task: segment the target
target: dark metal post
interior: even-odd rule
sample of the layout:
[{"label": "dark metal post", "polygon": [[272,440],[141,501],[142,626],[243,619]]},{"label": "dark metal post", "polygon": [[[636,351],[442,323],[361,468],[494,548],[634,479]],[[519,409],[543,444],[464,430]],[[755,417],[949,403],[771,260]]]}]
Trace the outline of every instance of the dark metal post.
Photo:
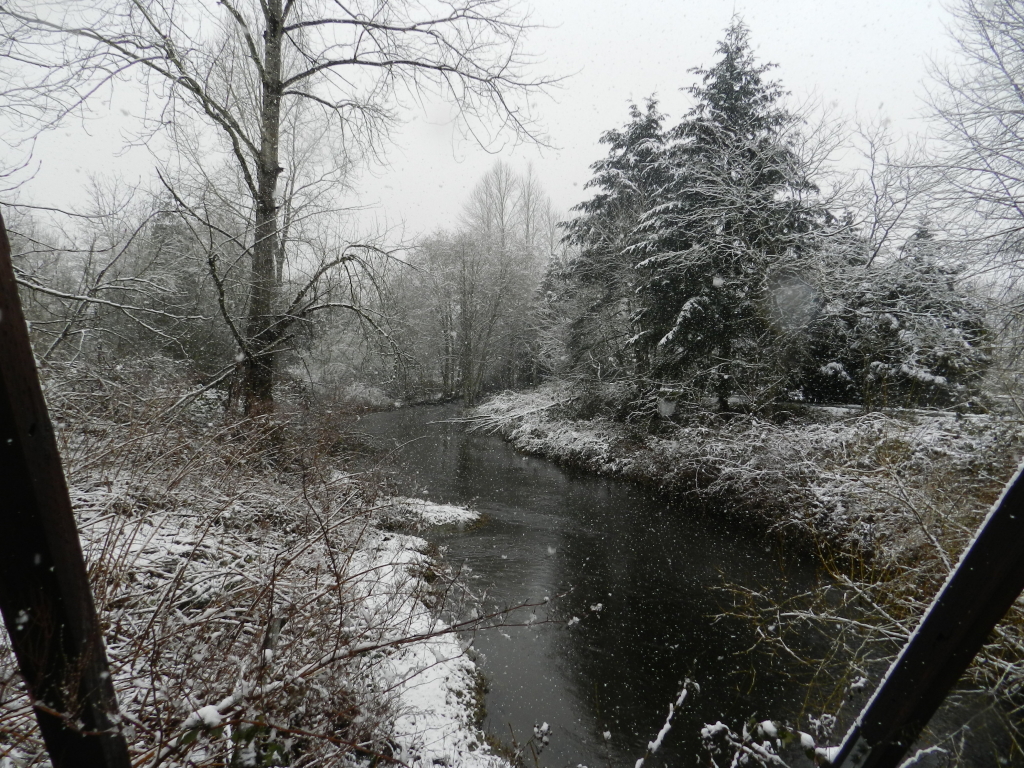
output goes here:
[{"label": "dark metal post", "polygon": [[1020,467],[953,572],[931,604],[920,624],[847,734],[833,764],[837,768],[895,768],[985,642],[993,628],[1008,611],[1024,587],[1024,481]]},{"label": "dark metal post", "polygon": [[54,767],[130,768],[127,745],[118,727],[117,704],[54,433],[44,401],[17,292],[6,230],[0,215],[0,609]]}]

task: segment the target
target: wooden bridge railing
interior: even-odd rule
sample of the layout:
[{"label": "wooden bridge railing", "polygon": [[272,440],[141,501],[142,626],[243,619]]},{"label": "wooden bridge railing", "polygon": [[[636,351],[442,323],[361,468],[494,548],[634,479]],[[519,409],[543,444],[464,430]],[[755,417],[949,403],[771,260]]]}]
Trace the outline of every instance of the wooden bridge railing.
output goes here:
[{"label": "wooden bridge railing", "polygon": [[1021,466],[1003,493],[882,682],[849,731],[833,763],[836,768],[895,768],[978,652],[999,620],[1005,615],[1024,588],[1024,481]]},{"label": "wooden bridge railing", "polygon": [[54,433],[45,404],[16,287],[6,229],[0,215],[0,609],[54,767],[127,768],[131,765],[126,744],[120,731],[117,704]]}]

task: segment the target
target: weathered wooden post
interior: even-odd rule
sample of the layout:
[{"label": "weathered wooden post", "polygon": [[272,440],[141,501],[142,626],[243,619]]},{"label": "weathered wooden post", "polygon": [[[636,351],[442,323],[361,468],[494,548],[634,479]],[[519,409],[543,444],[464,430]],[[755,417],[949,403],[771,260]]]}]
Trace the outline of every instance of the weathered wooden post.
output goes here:
[{"label": "weathered wooden post", "polygon": [[56,441],[42,393],[17,292],[6,230],[0,215],[0,608],[53,765],[128,768],[130,761],[124,736],[120,732],[116,700]]},{"label": "weathered wooden post", "polygon": [[848,733],[833,763],[836,768],[895,768],[991,633],[1024,588],[1024,466],[1020,467],[902,651]]}]

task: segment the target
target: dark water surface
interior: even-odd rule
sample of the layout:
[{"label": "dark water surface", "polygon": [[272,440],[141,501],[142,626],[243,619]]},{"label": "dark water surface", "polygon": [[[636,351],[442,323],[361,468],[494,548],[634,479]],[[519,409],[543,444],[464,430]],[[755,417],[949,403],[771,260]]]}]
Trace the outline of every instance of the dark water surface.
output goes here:
[{"label": "dark water surface", "polygon": [[685,677],[698,682],[702,691],[678,712],[660,753],[645,765],[706,765],[699,738],[701,726],[721,720],[735,728],[751,716],[785,718],[798,714],[804,690],[761,655],[743,653],[755,642],[752,627],[738,620],[713,618],[729,607],[731,598],[716,589],[728,581],[780,595],[805,591],[816,579],[810,561],[780,548],[773,538],[734,530],[718,516],[672,504],[630,484],[564,471],[549,461],[520,455],[497,437],[466,433],[459,425],[431,423],[460,415],[453,406],[428,406],[366,416],[355,427],[371,435],[376,445],[393,451],[387,461],[403,494],[470,506],[486,515],[484,523],[463,532],[443,531],[427,535],[446,549],[449,562],[463,565],[475,589],[490,588],[490,603],[509,604],[568,593],[552,602],[551,616],[562,619],[581,617],[575,626],[551,623],[479,633],[475,642],[489,683],[486,729],[506,742],[529,740],[535,723],[550,723],[551,743],[540,756],[541,766],[633,766],[661,727]]}]

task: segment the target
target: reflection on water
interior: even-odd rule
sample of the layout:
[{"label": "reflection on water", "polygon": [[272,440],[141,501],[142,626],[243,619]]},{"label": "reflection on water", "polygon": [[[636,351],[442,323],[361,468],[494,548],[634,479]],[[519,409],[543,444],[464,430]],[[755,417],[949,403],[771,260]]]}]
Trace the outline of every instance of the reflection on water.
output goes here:
[{"label": "reflection on water", "polygon": [[475,588],[489,587],[495,603],[506,604],[565,593],[553,609],[560,618],[580,617],[577,625],[547,624],[482,633],[475,639],[489,682],[487,730],[504,739],[528,740],[535,723],[548,722],[552,728],[551,744],[539,758],[542,766],[632,766],[661,727],[684,677],[698,682],[703,690],[677,713],[656,764],[703,765],[699,736],[700,726],[720,720],[734,725],[751,716],[792,717],[799,709],[803,692],[767,659],[742,653],[755,641],[749,627],[737,621],[712,619],[728,607],[728,597],[713,589],[727,581],[783,594],[806,589],[815,578],[810,564],[777,549],[774,541],[738,534],[712,515],[671,504],[629,484],[567,472],[544,460],[519,455],[497,437],[464,433],[458,425],[429,423],[458,415],[454,407],[439,406],[408,409],[364,417],[358,427],[371,434],[381,447],[396,449],[390,458],[403,494],[472,506],[486,515],[486,522],[465,532],[442,532],[431,537],[447,548],[450,562],[463,564]]}]

